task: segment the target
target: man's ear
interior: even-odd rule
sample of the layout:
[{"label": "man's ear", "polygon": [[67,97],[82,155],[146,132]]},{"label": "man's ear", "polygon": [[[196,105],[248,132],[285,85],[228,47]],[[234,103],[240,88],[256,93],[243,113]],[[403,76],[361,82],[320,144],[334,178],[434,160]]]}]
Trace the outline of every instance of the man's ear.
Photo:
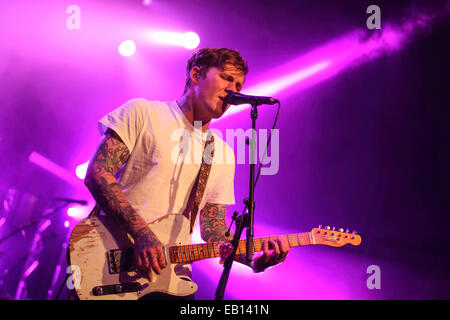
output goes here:
[{"label": "man's ear", "polygon": [[200,75],[200,68],[198,66],[194,66],[191,70],[190,74],[190,78],[192,83],[198,84],[199,79]]}]

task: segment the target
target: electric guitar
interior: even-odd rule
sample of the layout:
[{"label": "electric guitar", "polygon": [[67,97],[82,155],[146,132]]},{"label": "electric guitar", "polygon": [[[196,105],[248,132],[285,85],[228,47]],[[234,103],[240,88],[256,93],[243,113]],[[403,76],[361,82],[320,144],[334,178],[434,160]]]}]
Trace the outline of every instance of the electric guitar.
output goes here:
[{"label": "electric guitar", "polygon": [[[167,267],[161,270],[161,275],[154,273],[152,283],[146,278],[138,275],[133,265],[133,241],[131,237],[106,216],[91,216],[79,222],[71,234],[68,259],[68,263],[72,273],[72,279],[75,291],[80,300],[135,300],[149,293],[156,292],[161,292],[176,296],[186,296],[194,294],[198,287],[192,280],[190,276],[190,263],[200,260],[219,256],[218,246],[220,242],[197,244],[191,244],[189,232],[190,225],[188,219],[179,214],[169,214],[149,224],[151,229],[164,245],[163,250]],[[321,225],[309,232],[285,235],[291,247],[310,245],[322,245],[340,247],[349,244],[356,246],[362,242],[360,236],[341,229],[337,231],[328,227],[322,229]],[[274,239],[278,237],[254,238],[254,252],[262,251],[262,244],[264,240]],[[246,254],[246,240],[240,240],[236,254]]]}]

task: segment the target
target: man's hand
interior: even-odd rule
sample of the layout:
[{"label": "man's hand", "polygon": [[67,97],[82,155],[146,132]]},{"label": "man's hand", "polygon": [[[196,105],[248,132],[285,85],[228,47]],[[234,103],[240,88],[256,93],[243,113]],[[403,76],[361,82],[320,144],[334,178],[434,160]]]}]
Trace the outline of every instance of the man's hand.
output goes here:
[{"label": "man's hand", "polygon": [[162,269],[166,267],[165,259],[161,243],[154,233],[150,229],[146,228],[140,231],[138,237],[135,237],[134,248],[135,260],[137,272],[143,276],[146,276],[151,283],[153,279],[152,274],[152,268],[156,274],[160,274]]},{"label": "man's hand", "polygon": [[[278,264],[284,261],[289,251],[289,244],[286,237],[278,237],[277,241],[271,240],[265,240],[262,245],[263,252],[255,253],[252,260],[250,265],[246,261],[246,255],[236,255],[236,261],[246,264],[252,268],[256,272],[262,272],[267,268],[274,265]],[[233,248],[230,243],[220,243],[218,249],[219,249],[220,263],[224,263],[225,259],[231,254]]]},{"label": "man's hand", "polygon": [[226,258],[230,255],[233,249],[233,246],[230,244],[232,243],[224,242],[218,245],[219,254],[220,260],[220,264],[222,264],[224,263]]},{"label": "man's hand", "polygon": [[277,241],[271,240],[267,241],[266,239],[263,243],[263,254],[258,253],[256,257],[253,257],[252,263],[252,267],[255,272],[262,272],[267,268],[274,265],[278,264],[284,261],[289,251],[289,244],[286,237],[278,237]]}]

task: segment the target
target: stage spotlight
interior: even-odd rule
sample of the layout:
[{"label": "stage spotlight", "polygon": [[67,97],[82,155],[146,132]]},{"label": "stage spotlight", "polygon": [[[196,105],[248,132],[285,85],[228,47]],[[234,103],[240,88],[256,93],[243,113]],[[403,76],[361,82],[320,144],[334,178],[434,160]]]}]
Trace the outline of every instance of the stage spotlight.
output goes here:
[{"label": "stage spotlight", "polygon": [[184,34],[184,47],[187,49],[193,49],[197,48],[200,43],[200,39],[198,35],[194,32],[188,32]]},{"label": "stage spotlight", "polygon": [[187,49],[193,49],[197,48],[200,43],[200,39],[196,32],[192,32],[180,33],[176,32],[162,31],[154,31],[149,33],[149,37],[151,41],[162,44],[170,45],[179,46],[183,47]]},{"label": "stage spotlight", "polygon": [[144,6],[148,6],[153,2],[150,0],[143,0],[143,4]]},{"label": "stage spotlight", "polygon": [[86,175],[87,170],[89,163],[89,161],[86,162],[77,166],[75,170],[76,175],[79,179],[84,180]]},{"label": "stage spotlight", "polygon": [[121,55],[127,57],[131,56],[135,53],[136,49],[136,45],[135,45],[134,41],[130,40],[125,40],[119,45],[118,50]]},{"label": "stage spotlight", "polygon": [[80,206],[72,206],[74,207],[69,207],[67,210],[67,216],[68,216],[75,219],[81,219],[85,218],[88,214],[85,208],[84,208]]}]

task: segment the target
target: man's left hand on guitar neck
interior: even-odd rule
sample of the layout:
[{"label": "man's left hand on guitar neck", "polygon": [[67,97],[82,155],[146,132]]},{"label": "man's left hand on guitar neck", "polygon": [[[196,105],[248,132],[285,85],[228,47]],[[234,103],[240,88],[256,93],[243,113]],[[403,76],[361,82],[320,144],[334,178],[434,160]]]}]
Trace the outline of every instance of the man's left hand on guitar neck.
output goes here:
[{"label": "man's left hand on guitar neck", "polygon": [[[219,254],[222,263],[231,252],[231,244],[229,243],[233,237],[232,231],[228,237],[225,235],[228,230],[225,221],[226,210],[227,206],[222,204],[218,204],[206,203],[205,207],[200,212],[200,227],[202,239],[207,242],[222,242],[219,246]],[[236,255],[235,261],[242,263],[252,268],[256,272],[261,272],[270,267],[284,261],[289,251],[289,244],[287,238],[278,236],[277,241],[271,240],[263,242],[262,248],[262,252],[258,252],[253,254],[252,262],[248,262],[245,255]]]},{"label": "man's left hand on guitar neck", "polygon": [[[235,261],[242,263],[252,268],[255,273],[263,272],[267,268],[276,265],[284,261],[289,251],[289,245],[287,239],[283,237],[278,237],[277,241],[271,240],[264,240],[262,245],[263,251],[255,253],[254,252],[251,263],[247,262],[246,256],[241,254],[242,255],[236,255]],[[232,250],[232,246],[229,242],[219,244],[219,250],[220,262],[223,263],[226,258],[231,254]]]}]

